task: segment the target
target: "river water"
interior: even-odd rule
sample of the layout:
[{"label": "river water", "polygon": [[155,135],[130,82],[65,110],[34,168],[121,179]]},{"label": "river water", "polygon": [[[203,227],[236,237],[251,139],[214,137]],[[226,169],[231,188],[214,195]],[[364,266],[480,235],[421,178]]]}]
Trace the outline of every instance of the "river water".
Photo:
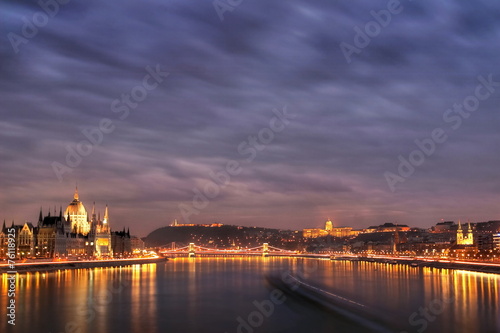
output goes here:
[{"label": "river water", "polygon": [[314,304],[283,294],[267,284],[264,276],[292,271],[309,283],[361,304],[390,319],[392,332],[464,332],[500,332],[500,275],[364,262],[333,261],[313,259],[242,257],[238,258],[177,258],[164,263],[130,267],[69,270],[46,273],[34,273],[18,276],[16,299],[16,326],[7,325],[8,280],[3,274],[0,301],[2,311],[1,332],[24,332],[71,333],[75,332],[118,333],[144,333],[155,332],[194,333],[203,332],[238,333],[277,332],[290,333],[315,332],[371,332],[365,328]]}]

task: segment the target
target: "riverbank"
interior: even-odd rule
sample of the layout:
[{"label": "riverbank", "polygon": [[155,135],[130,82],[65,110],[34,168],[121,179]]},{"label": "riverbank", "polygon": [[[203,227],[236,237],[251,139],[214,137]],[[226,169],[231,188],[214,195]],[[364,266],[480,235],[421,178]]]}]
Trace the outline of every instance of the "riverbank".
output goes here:
[{"label": "riverbank", "polygon": [[463,270],[486,273],[500,274],[500,263],[475,262],[454,260],[440,260],[418,259],[395,257],[343,257],[341,256],[336,258],[332,258],[332,260],[340,260],[359,261],[390,264],[402,264],[417,268],[418,267],[425,267],[441,269]]},{"label": "riverbank", "polygon": [[158,263],[167,261],[168,259],[164,257],[155,257],[151,258],[144,258],[122,259],[103,260],[83,261],[68,261],[46,262],[35,262],[14,264],[13,269],[6,264],[0,265],[0,274],[8,274],[8,272],[13,271],[20,274],[32,272],[47,272],[70,269],[75,269],[115,267],[121,267],[125,266]]}]

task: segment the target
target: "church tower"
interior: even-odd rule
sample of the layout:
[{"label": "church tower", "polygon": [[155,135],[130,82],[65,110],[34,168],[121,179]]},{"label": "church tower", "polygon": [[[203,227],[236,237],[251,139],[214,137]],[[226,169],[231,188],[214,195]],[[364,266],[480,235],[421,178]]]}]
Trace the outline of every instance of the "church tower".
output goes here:
[{"label": "church tower", "polygon": [[94,223],[98,220],[96,219],[95,206],[95,202],[93,202],[92,213],[91,218],[91,222]]},{"label": "church tower", "polygon": [[463,232],[460,220],[458,222],[458,226],[456,238],[456,242],[458,245],[462,245],[463,243]]},{"label": "church tower", "polygon": [[469,221],[468,226],[467,235],[464,236],[461,224],[459,219],[459,222],[457,232],[457,237],[456,244],[459,245],[472,245],[474,244],[473,233],[472,228]]},{"label": "church tower", "polygon": [[[93,227],[94,244],[95,248],[94,252],[96,257],[108,257],[112,256],[111,236],[111,232],[109,224],[109,217],[108,206],[106,205],[104,216],[103,220],[101,221],[99,216],[95,223]],[[95,217],[95,210],[93,210],[93,220]]]},{"label": "church tower", "polygon": [[396,229],[394,233],[393,242],[393,253],[397,253],[397,246],[400,242],[400,238],[399,236],[398,229],[396,226]]},{"label": "church tower", "polygon": [[473,245],[474,242],[473,237],[473,233],[472,228],[470,222],[468,224],[468,230],[466,238],[464,240],[466,245]]}]

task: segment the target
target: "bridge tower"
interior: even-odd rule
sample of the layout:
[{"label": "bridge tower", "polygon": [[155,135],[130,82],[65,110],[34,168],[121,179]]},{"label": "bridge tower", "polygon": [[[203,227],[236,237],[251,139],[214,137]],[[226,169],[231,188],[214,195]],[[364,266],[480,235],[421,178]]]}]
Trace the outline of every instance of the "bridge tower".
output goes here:
[{"label": "bridge tower", "polygon": [[188,254],[189,257],[195,257],[195,244],[193,243],[189,243]]},{"label": "bridge tower", "polygon": [[262,255],[263,257],[267,257],[269,254],[269,247],[268,243],[263,243],[263,251]]}]

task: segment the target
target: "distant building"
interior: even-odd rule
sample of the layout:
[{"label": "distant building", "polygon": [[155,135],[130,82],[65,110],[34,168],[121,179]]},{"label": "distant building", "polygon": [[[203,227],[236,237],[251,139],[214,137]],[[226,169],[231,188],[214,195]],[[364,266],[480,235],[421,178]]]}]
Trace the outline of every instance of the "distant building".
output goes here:
[{"label": "distant building", "polygon": [[[67,255],[67,248],[68,244],[67,241],[70,231],[70,225],[64,218],[62,214],[62,209],[61,209],[58,216],[51,216],[50,211],[49,211],[47,216],[43,217],[42,210],[40,210],[39,219],[35,233],[35,245],[34,256],[38,257],[47,258],[59,257]],[[72,241],[70,245],[74,245]]]},{"label": "distant building", "polygon": [[95,209],[95,202],[92,212],[92,217],[91,224],[92,226],[90,234],[91,236],[91,246],[93,246],[93,251],[96,257],[109,257],[113,255],[112,246],[111,236],[111,232],[109,224],[108,206],[106,205],[104,216],[103,220],[96,218]]},{"label": "distant building", "polygon": [[330,230],[329,235],[336,237],[342,238],[343,237],[352,237],[357,236],[360,232],[361,234],[362,230],[353,230],[353,228],[351,227],[333,227],[331,231]]},{"label": "distant building", "polygon": [[35,243],[34,230],[34,226],[30,222],[25,222],[23,226],[19,228],[17,234],[16,232],[17,239],[16,241],[17,251],[20,255],[21,258],[28,257],[32,257],[34,253]]},{"label": "distant building", "polygon": [[136,236],[131,236],[130,240],[132,253],[133,252],[136,251],[141,251],[145,249],[145,242],[140,238]]},{"label": "distant building", "polygon": [[117,257],[124,256],[128,256],[132,254],[131,239],[129,231],[126,232],[124,228],[123,231],[116,231],[111,233],[111,240],[112,250],[116,258]]},{"label": "distant building", "polygon": [[170,225],[172,227],[220,227],[224,225],[222,223],[218,223],[200,224],[195,224],[191,223],[187,224],[179,223],[178,222],[176,218]]},{"label": "distant building", "polygon": [[83,204],[79,199],[78,189],[76,188],[73,201],[69,204],[64,213],[64,217],[67,217],[67,221],[71,221],[71,225],[69,231],[78,234],[87,235],[90,231],[91,227],[91,223],[88,218],[86,209]]},{"label": "distant building", "polygon": [[432,232],[440,233],[444,232],[448,232],[452,231],[455,225],[456,224],[452,221],[443,221],[445,222],[440,222],[438,223],[434,226],[431,229]]},{"label": "distant building", "polygon": [[62,251],[56,251],[56,257],[65,256],[72,258],[84,257],[93,255],[93,249],[94,245],[93,241],[89,236],[85,236],[81,234],[73,233],[65,233],[65,248],[62,248]]},{"label": "distant building", "polygon": [[478,250],[483,251],[495,250],[494,239],[494,234],[477,234],[476,239]]},{"label": "distant building", "polygon": [[1,229],[0,230],[0,258],[5,258],[8,251],[8,244],[9,234],[14,233],[16,246],[14,250],[18,254],[18,258],[25,258],[34,256],[35,239],[34,234],[35,229],[31,223],[25,221],[24,225],[14,225],[13,221],[11,227],[7,228],[4,221]]},{"label": "distant building", "polygon": [[320,237],[331,236],[340,238],[345,237],[352,237],[357,235],[363,231],[359,230],[355,230],[351,227],[334,227],[332,222],[329,218],[325,223],[325,229],[313,228],[315,229],[303,229],[303,237],[308,238],[315,238]]},{"label": "distant building", "polygon": [[467,234],[464,235],[463,229],[460,221],[459,220],[456,235],[456,239],[455,244],[452,245],[449,250],[449,255],[454,257],[461,258],[471,257],[475,255],[479,249],[478,248],[478,244],[474,241],[474,237],[471,225],[472,224],[468,223],[468,227]]},{"label": "distant building", "polygon": [[[96,216],[94,203],[90,220],[84,205],[79,199],[78,189],[75,189],[73,201],[69,204],[63,214],[62,206],[57,214],[55,210],[53,214],[49,211],[46,216],[40,211],[38,222],[35,227],[32,223],[27,222],[22,225],[16,225],[12,224],[11,228],[15,230],[16,242],[16,254],[17,258],[33,257],[46,258],[69,257],[109,257],[113,256],[112,235],[109,220],[108,206],[106,206],[103,219],[100,218],[100,213]],[[5,259],[7,252],[8,232],[4,222],[3,226],[0,230],[0,257]],[[121,240],[120,253],[130,253],[130,235],[127,231],[127,240]]]},{"label": "distant building", "polygon": [[332,231],[333,227],[333,224],[331,220],[329,219],[328,219],[325,224],[325,230],[329,232]]},{"label": "distant building", "polygon": [[500,233],[497,233],[492,235],[493,247],[496,250],[500,251]]},{"label": "distant building", "polygon": [[404,231],[408,231],[411,229],[406,225],[397,224],[389,223],[385,223],[385,224],[377,226],[370,226],[367,230],[367,232],[389,232]]},{"label": "distant building", "polygon": [[403,253],[407,252],[408,253],[412,253],[418,255],[431,255],[429,254],[438,255],[446,255],[449,251],[450,247],[450,243],[444,243],[422,242],[409,242],[405,243],[401,243],[397,245],[398,252]]},{"label": "distant building", "polygon": [[459,245],[473,245],[474,241],[472,229],[470,223],[468,223],[468,230],[466,235],[463,234],[462,226],[461,225],[460,221],[459,219],[456,240],[456,244]]},{"label": "distant building", "polygon": [[303,237],[308,238],[315,238],[328,236],[328,231],[322,229],[316,228],[314,229],[303,229]]},{"label": "distant building", "polygon": [[7,248],[8,242],[8,229],[10,229],[6,227],[5,221],[4,219],[2,228],[0,230],[0,258],[6,258],[6,257],[8,250],[8,246]]}]

